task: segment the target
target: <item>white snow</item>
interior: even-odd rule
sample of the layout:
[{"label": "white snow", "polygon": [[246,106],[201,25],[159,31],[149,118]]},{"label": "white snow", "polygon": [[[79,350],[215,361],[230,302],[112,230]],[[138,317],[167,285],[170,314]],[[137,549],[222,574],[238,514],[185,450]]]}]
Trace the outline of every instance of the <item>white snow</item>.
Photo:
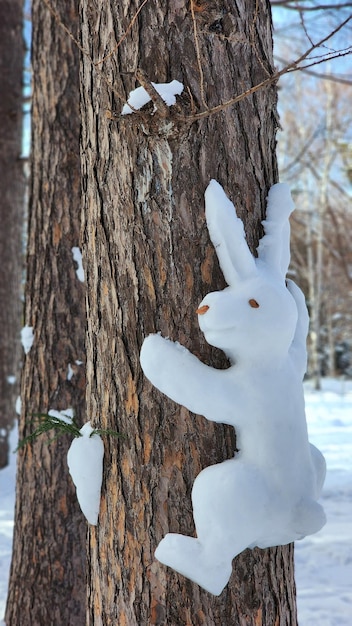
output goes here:
[{"label": "white snow", "polygon": [[21,415],[21,410],[22,404],[21,397],[19,396],[16,398],[15,409],[17,415]]},{"label": "white snow", "polygon": [[[3,617],[5,612],[9,571],[11,559],[14,518],[15,489],[16,469],[16,454],[10,454],[10,464],[0,471],[0,621]],[[18,431],[17,424],[10,434],[10,451],[15,450],[18,443]]]},{"label": "white snow", "polygon": [[80,507],[88,522],[93,525],[97,524],[99,512],[103,471],[103,466],[104,446],[100,436],[97,434],[90,436],[93,430],[89,421],[79,430],[82,436],[74,439],[69,449],[67,456],[68,467],[73,481],[76,487],[77,497]]},{"label": "white snow", "polygon": [[54,409],[50,409],[47,414],[58,419],[68,424],[72,424],[72,422],[74,415],[74,410],[71,408],[67,408],[67,409],[60,411]]},{"label": "white snow", "polygon": [[68,364],[67,379],[69,382],[72,378],[74,374],[74,372],[70,363]]},{"label": "white snow", "polygon": [[298,613],[300,626],[351,626],[352,622],[352,381],[323,380],[323,392],[314,391],[308,382],[305,386],[306,410],[310,440],[321,449],[327,461],[327,476],[322,495],[322,501],[327,517],[327,525],[318,533],[296,543],[295,549],[296,577],[298,592]]},{"label": "white snow", "polygon": [[[173,106],[176,102],[176,95],[180,95],[184,88],[183,84],[176,80],[174,80],[169,83],[152,83],[153,86],[168,106]],[[124,105],[121,114],[124,115],[133,113],[132,108],[128,104],[130,104],[134,109],[138,110],[148,103],[151,99],[144,87],[139,87],[129,93],[128,102],[129,103]]]},{"label": "white snow", "polygon": [[16,382],[16,376],[14,375],[8,375],[6,378],[7,382],[11,385],[14,385]]},{"label": "white snow", "polygon": [[77,264],[78,266],[76,270],[76,274],[78,279],[83,283],[85,279],[83,266],[82,259],[82,255],[81,251],[79,247],[72,247],[71,252],[72,250],[73,259]]},{"label": "white snow", "polygon": [[21,333],[21,340],[23,348],[26,354],[28,354],[33,344],[34,336],[33,331],[33,327],[27,325],[22,328]]},{"label": "white snow", "polygon": [[[344,382],[337,380],[323,379],[323,392],[314,392],[309,382],[305,384],[306,410],[310,440],[323,452],[327,462],[327,476],[321,499],[327,514],[327,524],[320,532],[295,544],[296,577],[298,598],[298,618],[300,626],[350,626],[352,611],[352,513],[352,381]],[[0,621],[4,614],[11,556],[15,492],[16,454],[10,454],[10,466],[0,471]],[[11,432],[11,450],[14,450],[18,442],[17,428]]]},{"label": "white snow", "polygon": [[192,492],[193,512],[197,538],[169,532],[157,547],[155,554],[157,559],[216,595],[220,594],[230,578],[233,558],[247,548],[283,545],[320,531],[326,521],[323,509],[318,502],[325,476],[325,462],[321,452],[308,441],[302,381],[306,366],[306,341],[309,319],[303,294],[292,281],[285,281],[290,257],[290,237],[289,218],[293,205],[288,186],[281,184],[274,185],[269,192],[267,214],[264,224],[265,233],[258,248],[258,259],[252,255],[245,240],[243,225],[236,215],[235,208],[217,181],[211,181],[205,193],[206,215],[209,232],[228,286],[224,291],[207,294],[197,309],[200,327],[208,343],[224,351],[232,366],[225,370],[218,370],[206,365],[183,347],[157,334],[148,336],[143,343],[140,360],[145,375],[162,392],[176,402],[211,421],[230,424],[236,428],[238,453],[233,458],[206,468],[196,477]]}]

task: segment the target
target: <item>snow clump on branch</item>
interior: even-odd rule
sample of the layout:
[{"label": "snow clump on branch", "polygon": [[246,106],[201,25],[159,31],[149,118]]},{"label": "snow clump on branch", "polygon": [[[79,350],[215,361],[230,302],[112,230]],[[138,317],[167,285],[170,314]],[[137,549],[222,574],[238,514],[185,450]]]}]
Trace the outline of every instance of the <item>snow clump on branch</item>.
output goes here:
[{"label": "snow clump on branch", "polygon": [[[168,107],[176,104],[176,95],[180,95],[184,88],[183,84],[176,80],[174,80],[169,83],[151,83]],[[121,115],[125,115],[133,113],[133,109],[139,110],[151,100],[151,98],[143,86],[141,86],[130,92],[127,103],[123,107]]]}]

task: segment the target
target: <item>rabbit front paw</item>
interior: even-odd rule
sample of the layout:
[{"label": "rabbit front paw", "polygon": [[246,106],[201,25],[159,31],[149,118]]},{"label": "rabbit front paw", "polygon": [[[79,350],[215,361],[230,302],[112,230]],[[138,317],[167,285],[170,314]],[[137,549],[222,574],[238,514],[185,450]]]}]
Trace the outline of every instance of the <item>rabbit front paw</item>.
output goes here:
[{"label": "rabbit front paw", "polygon": [[163,377],[163,371],[169,371],[176,368],[178,364],[176,361],[177,357],[177,352],[183,352],[185,349],[178,344],[176,344],[168,339],[166,339],[159,334],[151,334],[144,340],[141,351],[140,358],[141,365],[144,372],[147,377],[154,385],[160,389],[159,384]]},{"label": "rabbit front paw", "polygon": [[152,384],[174,401],[184,406],[192,412],[208,416],[206,412],[209,405],[208,390],[212,389],[212,382],[219,376],[219,372],[202,363],[188,350],[178,343],[165,339],[160,334],[148,336],[143,343],[140,358],[141,365],[145,374]]},{"label": "rabbit front paw", "polygon": [[140,362],[144,373],[151,383],[163,393],[174,400],[179,401],[177,391],[175,397],[175,385],[183,387],[182,356],[187,350],[178,344],[164,338],[159,334],[152,334],[145,339],[142,346],[140,357]]}]

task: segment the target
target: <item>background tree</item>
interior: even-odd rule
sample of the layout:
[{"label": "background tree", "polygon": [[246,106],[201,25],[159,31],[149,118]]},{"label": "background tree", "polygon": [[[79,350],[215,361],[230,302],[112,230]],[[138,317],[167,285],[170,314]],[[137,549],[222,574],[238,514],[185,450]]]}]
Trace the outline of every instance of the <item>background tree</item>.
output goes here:
[{"label": "background tree", "polygon": [[[84,286],[76,276],[72,248],[79,245],[80,221],[79,108],[78,67],[78,50],[66,33],[61,30],[43,2],[35,0],[32,7],[33,36],[32,42],[33,90],[31,167],[25,312],[25,323],[34,328],[34,344],[25,359],[22,375],[22,414],[20,422],[20,437],[30,434],[34,427],[28,421],[34,413],[73,407],[79,422],[84,419],[85,373],[82,363],[85,359],[85,323]],[[85,521],[78,507],[74,489],[68,473],[66,458],[69,440],[59,440],[48,445],[49,435],[20,450],[18,454],[17,493],[14,532],[14,547],[6,615],[6,624],[22,626],[45,624],[79,625],[85,622]],[[73,32],[77,29],[77,2],[61,0],[57,4],[63,10]]]},{"label": "background tree", "polygon": [[[195,477],[203,467],[232,456],[235,444],[230,430],[193,415],[160,395],[142,376],[138,353],[144,336],[158,330],[185,345],[212,364],[225,366],[223,356],[210,349],[198,330],[195,309],[206,292],[224,286],[204,222],[204,191],[210,179],[216,177],[231,195],[246,225],[248,240],[253,249],[257,242],[268,189],[277,178],[275,151],[276,113],[276,88],[272,86],[215,115],[206,110],[272,75],[273,69],[270,9],[267,3],[230,2],[198,4],[194,2],[162,3],[145,2],[138,6],[133,2],[108,3],[100,1],[81,3],[83,50],[81,82],[83,213],[84,244],[87,279],[88,328],[87,339],[87,413],[94,418],[94,426],[118,429],[126,439],[106,444],[105,475],[99,525],[89,529],[88,562],[88,623],[109,625],[186,624],[296,624],[296,617],[291,546],[246,552],[235,560],[232,582],[218,599],[154,561],[153,550],[167,530],[190,534],[193,527],[190,492]],[[136,83],[135,74],[139,68],[155,83],[176,79],[184,82],[184,93],[170,112],[150,104],[143,113],[120,117],[121,106]],[[201,120],[191,117],[201,111],[206,114]]]},{"label": "background tree", "polygon": [[[295,192],[298,209],[292,217],[292,271],[305,292],[310,312],[311,320],[308,346],[309,350],[308,375],[314,377],[316,389],[320,387],[320,376],[340,372],[348,373],[350,357],[347,353],[351,331],[351,317],[348,312],[352,299],[349,244],[344,234],[351,219],[351,199],[348,167],[351,139],[350,93],[352,85],[351,76],[351,46],[352,4],[311,0],[303,3],[273,0],[275,28],[275,58],[280,63],[286,64],[288,59],[299,54],[309,45],[327,32],[333,32],[344,20],[344,26],[330,39],[328,49],[319,47],[313,61],[317,64],[313,68],[308,64],[301,74],[286,75],[281,84],[280,114],[283,133],[279,135],[279,162],[280,178],[288,181]],[[333,64],[330,55],[336,57]],[[341,360],[341,349],[345,353]]]},{"label": "background tree", "polygon": [[[289,182],[295,197],[297,209],[292,218],[292,269],[297,280],[305,292],[311,315],[308,374],[313,377],[318,388],[321,375],[333,375],[336,371],[336,352],[341,343],[348,344],[351,333],[351,318],[349,314],[352,296],[350,263],[351,249],[347,234],[351,220],[351,207],[350,182],[348,176],[348,147],[351,141],[350,86],[341,75],[333,75],[329,70],[327,78],[297,76],[286,79],[281,101],[281,123],[283,131],[279,141],[280,178]],[[307,107],[307,97],[312,105]]]},{"label": "background tree", "polygon": [[22,245],[24,194],[23,164],[21,160],[22,136],[22,80],[24,49],[22,35],[22,0],[0,0],[0,183],[0,266],[0,389],[0,468],[7,466],[9,447],[9,432],[13,428],[15,415],[15,403],[19,388],[20,355],[21,301],[21,281],[23,265]]}]

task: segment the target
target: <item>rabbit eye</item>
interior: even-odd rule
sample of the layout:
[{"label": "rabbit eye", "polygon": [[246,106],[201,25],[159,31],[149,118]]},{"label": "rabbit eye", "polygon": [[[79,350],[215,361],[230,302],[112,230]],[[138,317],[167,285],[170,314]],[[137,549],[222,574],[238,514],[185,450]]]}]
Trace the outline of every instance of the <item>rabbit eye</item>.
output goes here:
[{"label": "rabbit eye", "polygon": [[259,308],[260,305],[259,304],[255,299],[250,299],[249,301],[249,305],[253,308]]}]

